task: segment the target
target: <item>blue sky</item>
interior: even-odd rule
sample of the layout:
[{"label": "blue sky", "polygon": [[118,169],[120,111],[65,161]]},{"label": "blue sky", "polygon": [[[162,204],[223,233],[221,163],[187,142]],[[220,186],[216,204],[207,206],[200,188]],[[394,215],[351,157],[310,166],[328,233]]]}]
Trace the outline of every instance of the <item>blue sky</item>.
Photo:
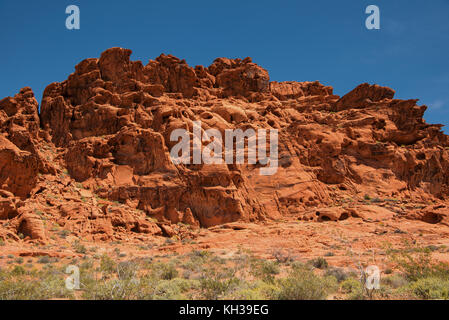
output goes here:
[{"label": "blue sky", "polygon": [[[375,83],[391,87],[396,90],[398,98],[416,98],[429,107],[425,117],[428,122],[449,124],[449,0],[422,1],[418,0],[360,0],[268,1],[264,0],[216,1],[211,0],[171,1],[134,0],[120,1],[87,0],[77,1],[20,1],[0,0],[0,98],[14,95],[24,86],[31,86],[39,101],[46,86],[52,82],[65,80],[78,62],[89,57],[98,57],[107,48],[117,46],[133,49],[132,60],[140,60],[145,64],[162,53],[172,54],[184,59],[192,66],[200,64],[207,66],[217,57],[249,57],[269,71],[272,81],[311,81],[318,80],[327,85],[332,85],[336,94],[343,95],[362,82]],[[365,29],[365,8],[371,4],[378,5],[381,13],[381,30],[370,30]],[[81,29],[69,31],[65,26],[65,8],[70,4],[78,5],[81,12]]]}]

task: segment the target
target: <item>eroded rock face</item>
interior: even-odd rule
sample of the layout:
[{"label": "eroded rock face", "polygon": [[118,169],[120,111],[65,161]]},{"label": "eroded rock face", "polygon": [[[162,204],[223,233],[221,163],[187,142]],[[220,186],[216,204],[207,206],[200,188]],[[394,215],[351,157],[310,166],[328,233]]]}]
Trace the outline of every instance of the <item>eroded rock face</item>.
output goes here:
[{"label": "eroded rock face", "polygon": [[333,88],[329,86],[325,86],[318,82],[293,82],[288,81],[284,82],[270,82],[270,90],[272,94],[280,100],[284,100],[295,99],[302,97],[309,96],[325,96],[332,95],[333,91]]},{"label": "eroded rock face", "polygon": [[[25,214],[33,208],[51,217],[77,235],[99,240],[122,239],[130,235],[177,235],[176,228],[169,225],[179,223],[205,227],[237,221],[252,222],[292,215],[304,220],[325,222],[386,215],[383,210],[369,204],[370,199],[389,199],[446,205],[449,192],[449,142],[440,125],[429,125],[422,119],[426,106],[417,106],[417,100],[394,100],[394,90],[376,85],[362,84],[343,97],[333,95],[333,89],[318,82],[270,82],[268,72],[248,59],[217,58],[208,68],[201,66],[191,67],[183,60],[164,54],[144,65],[130,60],[131,50],[112,48],[104,52],[99,59],[87,59],[78,64],[66,81],[48,85],[43,95],[40,118],[37,112],[38,106],[30,89],[25,87],[17,96],[0,100],[0,190],[0,219],[14,219],[26,222],[22,229],[31,238],[46,238],[37,226],[36,217]],[[260,164],[174,165],[168,153],[176,142],[169,139],[175,129],[185,129],[193,133],[193,121],[202,121],[202,130],[217,129],[222,133],[227,129],[277,129],[279,133],[279,168],[273,176],[259,176]],[[439,210],[430,209],[407,215],[400,212],[400,216],[438,223],[447,220]],[[368,202],[363,205],[352,205],[357,201]]]},{"label": "eroded rock face", "polygon": [[336,109],[339,111],[350,109],[367,107],[376,103],[376,102],[387,101],[393,99],[395,91],[387,87],[383,87],[378,85],[372,85],[365,83],[358,86],[353,90],[341,98],[336,104]]},{"label": "eroded rock face", "polygon": [[44,165],[43,160],[39,154],[39,149],[37,143],[39,128],[38,104],[31,89],[27,87],[22,89],[14,98],[8,97],[0,101],[0,189],[12,192],[16,196],[23,198],[28,197],[30,192],[36,184],[39,167],[43,170]]},{"label": "eroded rock face", "polygon": [[264,92],[268,92],[269,88],[269,76],[267,71],[259,66],[253,63],[249,57],[241,61],[238,59],[234,60],[222,59],[217,59],[212,66],[209,67],[216,78],[216,84],[219,87],[224,89],[225,96],[247,96],[252,93]]},{"label": "eroded rock face", "polygon": [[9,191],[19,197],[25,198],[29,196],[31,190],[35,185],[37,181],[38,167],[38,158],[29,152],[21,150],[3,136],[0,134],[0,185],[3,190]]}]

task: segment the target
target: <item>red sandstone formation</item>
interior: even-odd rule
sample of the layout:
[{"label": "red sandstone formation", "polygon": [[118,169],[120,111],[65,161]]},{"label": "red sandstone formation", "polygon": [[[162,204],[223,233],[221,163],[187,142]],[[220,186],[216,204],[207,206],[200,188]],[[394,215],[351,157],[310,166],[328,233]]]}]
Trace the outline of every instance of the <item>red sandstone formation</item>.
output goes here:
[{"label": "red sandstone formation", "polygon": [[[130,61],[130,49],[113,48],[104,52],[99,59],[87,59],[78,64],[66,81],[51,84],[45,89],[39,115],[37,102],[30,88],[24,88],[13,98],[9,97],[0,101],[0,238],[47,241],[51,232],[42,219],[54,222],[78,236],[94,240],[123,239],[156,235],[171,236],[180,233],[178,223],[207,227],[233,222],[258,222],[287,216],[310,221],[339,221],[352,217],[356,219],[414,219],[433,224],[449,224],[449,142],[440,125],[429,125],[422,119],[426,106],[417,106],[417,100],[394,100],[394,90],[376,85],[362,84],[343,97],[335,96],[331,87],[315,82],[270,82],[268,72],[248,59],[217,58],[209,68],[201,66],[191,67],[184,61],[170,55],[162,55],[146,65]],[[203,129],[279,129],[279,169],[273,177],[258,175],[258,165],[174,165],[169,157],[171,131],[181,128],[192,130],[194,120],[202,121]],[[409,203],[408,207],[394,206],[396,202]]]}]

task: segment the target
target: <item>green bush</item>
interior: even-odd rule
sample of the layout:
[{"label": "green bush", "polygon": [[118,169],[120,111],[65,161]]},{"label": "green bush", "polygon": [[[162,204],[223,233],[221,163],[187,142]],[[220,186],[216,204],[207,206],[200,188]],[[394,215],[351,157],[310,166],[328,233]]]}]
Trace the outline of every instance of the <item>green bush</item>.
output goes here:
[{"label": "green bush", "polygon": [[15,266],[11,272],[11,274],[15,276],[19,275],[23,275],[26,274],[26,270],[21,266]]},{"label": "green bush", "polygon": [[193,257],[202,257],[200,258],[208,257],[210,256],[210,252],[209,252],[205,250],[195,250],[190,253],[190,255]]},{"label": "green bush", "polygon": [[359,289],[361,290],[357,290],[348,295],[348,300],[363,300],[365,299],[365,295],[363,294],[363,290]]},{"label": "green bush", "polygon": [[252,263],[251,268],[251,272],[253,276],[257,278],[261,278],[264,281],[268,282],[272,282],[274,281],[274,277],[275,275],[280,273],[279,262],[269,261],[257,260],[256,262]]},{"label": "green bush", "polygon": [[134,280],[130,280],[110,279],[112,280],[96,281],[84,281],[85,286],[83,288],[83,298],[91,300],[123,300],[140,299],[143,292],[140,282],[133,279]]},{"label": "green bush", "polygon": [[304,268],[295,268],[287,278],[278,280],[279,290],[275,298],[282,300],[321,300],[326,299],[328,295],[337,289],[337,280],[333,277],[320,277],[316,275],[311,271]]},{"label": "green bush", "polygon": [[165,263],[159,262],[161,263],[156,263],[152,265],[153,272],[153,276],[154,276],[159,279],[166,280],[170,280],[175,278],[178,277],[178,272],[176,268],[173,264],[169,263]]},{"label": "green bush", "polygon": [[129,280],[136,279],[139,268],[139,266],[135,263],[131,261],[126,261],[128,262],[122,262],[117,265],[117,275],[120,280]]},{"label": "green bush", "polygon": [[231,299],[244,300],[265,300],[278,295],[279,288],[277,287],[275,283],[268,283],[261,280],[257,280],[253,282],[241,282],[234,292],[230,296]]},{"label": "green bush", "polygon": [[404,276],[396,274],[395,274],[388,277],[382,277],[381,282],[382,280],[382,284],[390,287],[394,289],[397,289],[408,285],[409,282],[408,281]]},{"label": "green bush", "polygon": [[326,276],[332,276],[336,278],[338,282],[341,282],[347,279],[348,278],[348,274],[346,273],[344,269],[340,268],[331,268],[326,271]]},{"label": "green bush", "polygon": [[159,281],[157,285],[154,290],[153,294],[151,298],[154,300],[183,300],[187,299],[185,294],[191,289],[196,287],[197,283],[195,281],[177,278],[172,280],[165,280]]},{"label": "green bush", "polygon": [[0,300],[41,300],[55,298],[73,298],[73,293],[66,289],[64,278],[57,274],[41,272],[39,275],[38,279],[30,279],[22,267],[18,266],[12,270],[10,274],[3,274],[0,280]]},{"label": "green bush", "polygon": [[110,275],[116,272],[117,270],[117,266],[116,262],[106,255],[102,255],[101,257],[100,264],[100,271],[101,271],[107,275]]},{"label": "green bush", "polygon": [[325,258],[321,257],[310,260],[309,263],[314,267],[320,269],[324,269],[328,268],[328,263]]},{"label": "green bush", "polygon": [[440,299],[449,300],[449,280],[443,281],[439,278],[422,278],[410,285],[412,293],[418,298],[428,300],[433,299]]},{"label": "green bush", "polygon": [[76,240],[73,245],[73,249],[78,253],[85,254],[87,253],[87,248],[83,245],[77,240]]},{"label": "green bush", "polygon": [[224,269],[220,267],[214,268],[214,266],[206,266],[200,278],[200,285],[199,287],[203,298],[209,300],[215,300],[224,297],[232,291],[237,289],[237,287],[241,284],[241,280],[235,277],[236,270],[232,268]]},{"label": "green bush", "polygon": [[200,279],[200,290],[201,288],[203,298],[207,300],[216,300],[223,297],[227,292],[236,287],[240,284],[240,280],[234,277],[227,278],[223,279],[220,279],[216,277],[212,277],[208,278],[204,278]]},{"label": "green bush", "polygon": [[360,281],[357,279],[351,278],[342,282],[340,286],[342,292],[348,294],[357,292],[362,290],[362,285]]},{"label": "green bush", "polygon": [[413,248],[415,249],[410,249],[392,253],[392,259],[403,273],[408,281],[416,281],[420,279],[432,277],[435,278],[440,278],[445,280],[449,280],[449,264],[441,262],[437,263],[432,261],[431,252],[430,248]]}]

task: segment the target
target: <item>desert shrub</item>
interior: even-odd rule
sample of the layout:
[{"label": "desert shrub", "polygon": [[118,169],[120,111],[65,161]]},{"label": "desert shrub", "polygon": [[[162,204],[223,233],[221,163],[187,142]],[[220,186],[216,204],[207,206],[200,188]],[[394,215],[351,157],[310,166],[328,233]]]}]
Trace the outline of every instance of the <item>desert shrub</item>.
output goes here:
[{"label": "desert shrub", "polygon": [[273,282],[274,280],[274,275],[279,274],[280,272],[279,264],[277,262],[271,261],[264,261],[258,260],[254,262],[253,262],[251,266],[251,272],[254,277],[260,278],[264,281],[269,282]]},{"label": "desert shrub", "polygon": [[138,277],[139,265],[133,261],[121,262],[117,264],[111,258],[106,255],[101,256],[99,271],[100,270],[103,274],[102,280],[98,278],[96,273],[82,272],[82,279],[81,279],[83,294],[83,298],[94,300],[121,300],[142,299],[146,294],[145,288]]},{"label": "desert shrub", "polygon": [[85,285],[83,289],[83,293],[82,297],[85,299],[94,300],[125,300],[138,299],[142,292],[140,282],[134,279],[130,280],[110,279],[112,280],[100,281],[91,281],[85,282]]},{"label": "desert shrub", "polygon": [[386,270],[385,268],[384,274],[389,275],[393,273],[393,270],[391,268],[387,268]]},{"label": "desert shrub", "polygon": [[272,256],[275,258],[278,263],[289,263],[294,261],[295,260],[291,253],[291,251],[284,251],[280,249],[274,249],[272,252]]},{"label": "desert shrub", "polygon": [[165,300],[183,300],[187,298],[185,294],[190,290],[197,287],[197,282],[189,280],[177,278],[170,280],[162,280],[158,282],[156,286],[152,295],[151,299],[158,300],[162,299]]},{"label": "desert shrub", "polygon": [[51,263],[51,261],[50,257],[46,256],[41,256],[37,261],[38,263],[45,264]]},{"label": "desert shrub", "polygon": [[184,270],[184,272],[182,274],[182,278],[187,279],[192,279],[193,277],[193,272],[190,270]]},{"label": "desert shrub", "polygon": [[410,287],[411,291],[417,298],[429,300],[432,299],[440,299],[449,300],[449,280],[443,281],[439,278],[422,278],[413,283]]},{"label": "desert shrub", "polygon": [[226,263],[226,259],[223,258],[218,256],[212,255],[211,257],[210,255],[210,260],[212,263],[224,265]]},{"label": "desert shrub", "polygon": [[138,277],[138,265],[133,262],[122,262],[117,264],[108,257],[105,254],[100,262],[100,266],[98,270],[102,272],[102,277],[100,278],[98,273],[87,270],[81,273],[81,289],[83,292],[82,296],[84,299],[95,300],[127,300],[142,299],[145,295],[145,288]]},{"label": "desert shrub", "polygon": [[70,231],[68,230],[62,230],[59,232],[59,236],[64,239],[70,234]]},{"label": "desert shrub", "polygon": [[201,272],[201,271],[203,268],[203,261],[200,259],[196,258],[192,258],[187,261],[181,264],[181,266],[182,268],[187,270],[192,273],[196,273]]},{"label": "desert shrub", "polygon": [[26,281],[22,279],[18,280],[7,279],[0,282],[0,300],[28,300],[37,299],[40,297],[39,292],[39,283],[36,282]]},{"label": "desert shrub", "polygon": [[220,268],[216,269],[212,266],[204,270],[199,280],[199,288],[201,292],[203,298],[209,300],[216,300],[224,296],[237,288],[240,284],[240,279],[234,276],[236,272],[233,268],[224,269]]},{"label": "desert shrub", "polygon": [[430,245],[426,247],[427,249],[433,252],[433,251],[437,251],[441,248],[439,246],[431,245]]},{"label": "desert shrub", "polygon": [[341,292],[347,294],[347,299],[352,300],[364,300],[365,298],[363,286],[359,279],[351,278],[349,278],[345,280],[340,284],[340,288]]},{"label": "desert shrub", "polygon": [[20,264],[21,264],[25,261],[24,260],[22,257],[18,257],[15,261],[15,263]]},{"label": "desert shrub", "polygon": [[109,275],[117,271],[117,266],[116,262],[106,255],[102,255],[101,257],[100,264],[100,271],[101,271],[106,274]]},{"label": "desert shrub", "polygon": [[134,278],[124,280],[120,279],[111,280],[108,282],[111,282],[110,286],[112,286],[111,291],[111,295],[112,299],[119,300],[126,300],[139,299],[143,291],[141,285],[140,280]]},{"label": "desert shrub", "polygon": [[309,261],[309,265],[310,264],[314,267],[320,269],[324,269],[328,268],[328,263],[325,258],[322,257],[318,257],[318,258],[313,259]]},{"label": "desert shrub", "polygon": [[268,283],[262,280],[257,280],[253,282],[241,282],[240,284],[230,296],[229,298],[233,299],[242,300],[265,300],[277,295],[279,290],[275,283]]},{"label": "desert shrub", "polygon": [[230,278],[221,279],[217,278],[204,278],[200,279],[200,289],[202,293],[203,298],[207,300],[217,300],[223,296],[229,291],[239,285],[240,281],[238,278],[232,277]]},{"label": "desert shrub", "polygon": [[365,296],[362,289],[358,290],[357,290],[348,295],[347,298],[349,300],[365,300]]},{"label": "desert shrub", "polygon": [[362,285],[361,283],[358,279],[350,278],[341,283],[340,287],[342,292],[348,294],[363,290],[362,289]]},{"label": "desert shrub", "polygon": [[209,252],[205,250],[195,250],[190,253],[191,258],[192,257],[198,257],[202,258],[210,256],[210,252]]},{"label": "desert shrub", "polygon": [[212,256],[211,253],[205,250],[195,250],[191,252],[186,256],[189,258],[186,262],[182,263],[181,264],[182,268],[186,269],[194,273],[198,273],[203,271],[204,267],[204,265],[208,264],[210,263],[208,263]]},{"label": "desert shrub", "polygon": [[152,273],[156,278],[164,280],[170,280],[175,278],[178,277],[178,271],[174,265],[170,263],[166,263],[160,262],[158,263],[154,263],[152,266]]},{"label": "desert shrub", "polygon": [[348,278],[348,274],[346,273],[344,269],[340,268],[330,268],[326,271],[325,275],[328,276],[332,276],[336,278],[338,282],[341,282],[347,279]]},{"label": "desert shrub", "polygon": [[87,248],[83,245],[77,240],[76,240],[73,245],[74,246],[72,246],[75,251],[76,252],[82,254],[86,254],[87,252]]},{"label": "desert shrub", "polygon": [[54,298],[73,298],[73,293],[66,289],[64,278],[57,274],[48,272],[41,272],[36,279],[28,277],[27,273],[21,266],[17,266],[8,274],[4,274],[0,282],[0,300],[40,300]]},{"label": "desert shrub", "polygon": [[138,270],[139,270],[139,267],[137,263],[130,261],[126,261],[128,262],[122,262],[117,265],[117,275],[118,279],[123,280],[129,280],[136,279]]},{"label": "desert shrub", "polygon": [[305,268],[294,268],[286,279],[278,279],[279,290],[273,298],[273,299],[288,300],[321,300],[326,298],[329,294],[337,289],[337,280],[333,277],[320,277],[314,274],[312,271]]},{"label": "desert shrub", "polygon": [[415,249],[402,250],[398,252],[389,252],[391,259],[395,262],[406,278],[408,280],[413,282],[425,278],[439,278],[445,280],[449,280],[449,264],[441,262],[436,263],[432,261],[431,250],[427,248],[413,248]]},{"label": "desert shrub", "polygon": [[381,282],[382,280],[382,284],[390,287],[394,289],[396,289],[407,286],[409,282],[408,281],[404,276],[397,274],[395,274],[388,277],[382,277]]},{"label": "desert shrub", "polygon": [[16,266],[12,269],[11,274],[15,276],[19,275],[23,275],[26,274],[26,270],[21,266]]}]

